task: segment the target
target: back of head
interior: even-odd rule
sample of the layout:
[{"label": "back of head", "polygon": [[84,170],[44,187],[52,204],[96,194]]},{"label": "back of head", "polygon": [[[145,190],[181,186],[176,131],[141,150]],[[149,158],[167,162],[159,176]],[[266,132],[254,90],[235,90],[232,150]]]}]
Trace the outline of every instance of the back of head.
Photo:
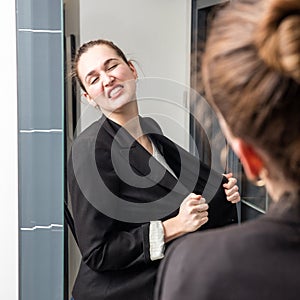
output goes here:
[{"label": "back of head", "polygon": [[282,171],[284,176],[295,183],[300,184],[300,57],[300,0],[234,0],[217,12],[212,24],[203,59],[203,67],[202,71],[206,96],[211,103],[223,116],[235,136],[239,137],[263,151],[278,170]]}]

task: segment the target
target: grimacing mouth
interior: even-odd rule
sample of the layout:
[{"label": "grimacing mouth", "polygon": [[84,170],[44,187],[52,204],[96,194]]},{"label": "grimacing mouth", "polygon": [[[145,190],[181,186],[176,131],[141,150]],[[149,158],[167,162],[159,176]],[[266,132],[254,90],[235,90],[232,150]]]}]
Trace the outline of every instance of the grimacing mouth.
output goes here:
[{"label": "grimacing mouth", "polygon": [[123,88],[124,88],[124,85],[118,84],[117,84],[108,91],[108,98],[111,98],[116,94]]}]

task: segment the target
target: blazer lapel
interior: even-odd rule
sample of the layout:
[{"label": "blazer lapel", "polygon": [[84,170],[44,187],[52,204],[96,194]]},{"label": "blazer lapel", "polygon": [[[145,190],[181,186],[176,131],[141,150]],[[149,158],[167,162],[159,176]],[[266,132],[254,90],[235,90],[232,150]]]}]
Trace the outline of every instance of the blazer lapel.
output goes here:
[{"label": "blazer lapel", "polygon": [[[117,172],[123,176],[128,178],[128,176],[134,177],[138,181],[136,185],[149,187],[155,184],[165,189],[173,191],[183,196],[187,195],[189,192],[184,185],[183,185],[163,166],[146,150],[128,133],[128,131],[116,123],[103,116],[103,127],[106,131],[113,139],[111,147],[112,158],[115,168],[118,168]],[[158,128],[150,128],[148,124],[146,124],[146,132],[159,132]],[[153,141],[159,150],[162,149],[160,144],[154,139]],[[144,130],[145,124],[144,119],[141,117],[141,123]],[[131,165],[131,169],[127,167]]]},{"label": "blazer lapel", "polygon": [[170,167],[172,168],[182,184],[191,192],[193,191],[196,193],[201,194],[205,197],[208,202],[213,198],[216,192],[220,187],[221,184],[227,182],[227,178],[220,173],[215,171],[205,164],[201,162],[201,160],[194,156],[184,149],[174,143],[166,137],[162,135],[155,135],[155,137],[162,146],[165,158]]},{"label": "blazer lapel", "polygon": [[119,152],[121,157],[125,161],[127,166],[130,165],[134,170],[138,176],[142,177],[143,181],[148,181],[148,186],[157,185],[169,190],[176,192],[182,195],[186,195],[188,192],[186,188],[162,165],[148,152],[138,143],[134,142],[134,147],[122,147]]}]

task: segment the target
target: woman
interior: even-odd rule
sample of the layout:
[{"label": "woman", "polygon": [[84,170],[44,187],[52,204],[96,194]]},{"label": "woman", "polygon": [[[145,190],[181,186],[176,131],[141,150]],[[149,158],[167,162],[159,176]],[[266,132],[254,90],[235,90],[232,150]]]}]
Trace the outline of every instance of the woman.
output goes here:
[{"label": "woman", "polygon": [[299,275],[300,271],[300,116],[300,0],[235,0],[217,13],[212,25],[203,60],[203,71],[204,84],[208,99],[215,109],[219,118],[222,129],[233,149],[240,158],[247,176],[251,181],[262,180],[273,201],[272,205],[265,215],[238,226],[210,231],[210,233],[194,234],[185,237],[171,246],[161,265],[157,281],[156,298],[161,300],[242,299],[274,300],[279,299],[299,299],[300,291]]},{"label": "woman", "polygon": [[[82,45],[78,51],[74,64],[74,73],[77,78],[86,98],[91,104],[100,108],[103,114],[100,120],[94,123],[78,137],[72,147],[68,169],[69,188],[77,238],[82,257],[80,268],[73,291],[74,300],[127,299],[152,299],[156,274],[159,261],[163,258],[165,247],[175,238],[198,229],[220,226],[236,222],[235,207],[232,203],[238,202],[240,198],[234,178],[230,174],[225,177],[215,173],[164,136],[156,122],[152,119],[139,116],[136,98],[136,86],[137,72],[132,63],[128,61],[122,51],[111,42],[104,40],[95,40]],[[210,203],[210,209],[201,194],[211,173],[219,180],[213,191],[215,195]]]}]

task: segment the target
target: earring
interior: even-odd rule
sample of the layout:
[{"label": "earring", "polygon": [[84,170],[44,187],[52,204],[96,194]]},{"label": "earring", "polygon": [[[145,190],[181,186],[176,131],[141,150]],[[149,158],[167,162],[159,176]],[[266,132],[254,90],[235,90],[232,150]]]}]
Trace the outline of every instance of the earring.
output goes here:
[{"label": "earring", "polygon": [[263,179],[259,178],[254,182],[255,186],[260,187],[266,186],[265,185],[265,183]]},{"label": "earring", "polygon": [[268,172],[267,169],[263,168],[262,168],[259,175],[261,176],[257,177],[257,178],[254,184],[259,187],[261,187],[265,186],[265,182],[264,179],[261,178],[266,178],[268,176]]}]

